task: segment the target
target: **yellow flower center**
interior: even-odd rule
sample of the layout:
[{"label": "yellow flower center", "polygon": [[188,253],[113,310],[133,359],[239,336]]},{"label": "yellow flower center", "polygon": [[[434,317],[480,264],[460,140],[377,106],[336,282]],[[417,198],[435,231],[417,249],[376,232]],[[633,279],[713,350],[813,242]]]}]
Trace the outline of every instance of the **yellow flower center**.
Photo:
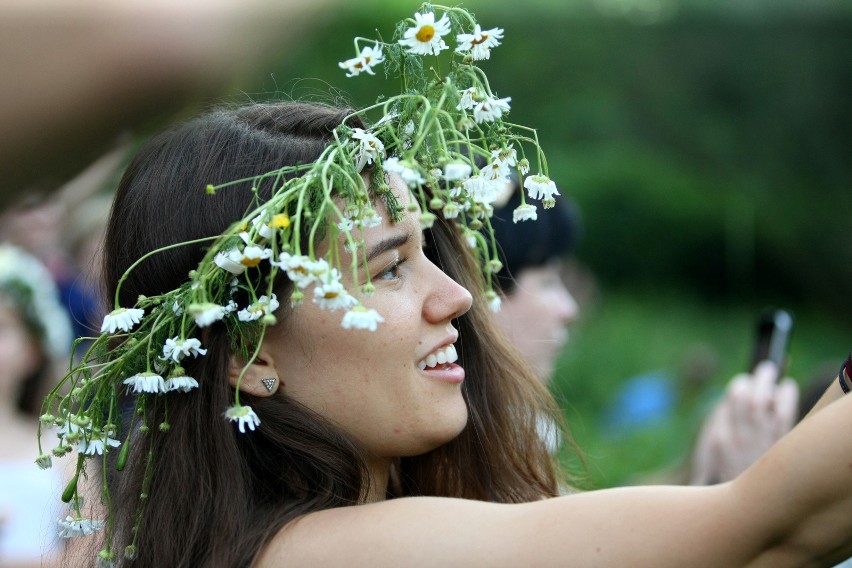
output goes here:
[{"label": "yellow flower center", "polygon": [[488,40],[488,35],[483,33],[479,39],[474,38],[471,42],[471,45],[478,45],[483,43]]},{"label": "yellow flower center", "polygon": [[288,215],[284,213],[280,213],[273,216],[270,226],[271,228],[280,229],[289,227],[291,223]]},{"label": "yellow flower center", "polygon": [[335,291],[326,291],[323,296],[324,298],[328,300],[337,298],[339,295],[339,293]]},{"label": "yellow flower center", "polygon": [[430,41],[435,35],[435,28],[430,25],[423,25],[418,31],[415,36],[418,41],[425,43]]},{"label": "yellow flower center", "polygon": [[245,266],[248,267],[255,267],[261,262],[261,258],[251,258],[243,257],[240,262]]}]

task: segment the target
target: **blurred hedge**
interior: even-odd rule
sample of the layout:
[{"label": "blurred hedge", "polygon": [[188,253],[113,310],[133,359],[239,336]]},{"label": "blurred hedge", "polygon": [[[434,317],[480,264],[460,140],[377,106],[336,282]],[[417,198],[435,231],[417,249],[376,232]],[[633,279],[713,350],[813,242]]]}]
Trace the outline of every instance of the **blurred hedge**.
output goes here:
[{"label": "blurred hedge", "polygon": [[[537,126],[560,190],[578,200],[584,215],[585,236],[578,255],[608,287],[652,285],[694,289],[710,299],[779,299],[847,317],[852,315],[852,299],[847,290],[852,280],[852,106],[848,103],[852,85],[852,12],[842,3],[690,2],[599,0],[592,2],[470,3],[483,25],[505,27],[505,42],[485,65],[498,96],[512,96],[512,119]],[[353,36],[376,37],[376,30],[390,40],[393,22],[412,13],[417,3],[366,2],[330,15],[314,39],[283,55],[280,70],[255,92],[298,98],[317,96],[335,85],[360,106],[374,101],[383,81],[367,76],[347,79],[335,63],[353,55]],[[647,6],[656,7],[655,18],[636,18]]]}]

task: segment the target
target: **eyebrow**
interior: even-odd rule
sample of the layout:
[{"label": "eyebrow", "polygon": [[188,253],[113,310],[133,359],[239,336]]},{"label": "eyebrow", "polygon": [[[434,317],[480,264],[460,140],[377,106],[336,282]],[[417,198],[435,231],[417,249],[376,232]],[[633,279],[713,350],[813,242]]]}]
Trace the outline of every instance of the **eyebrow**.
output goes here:
[{"label": "eyebrow", "polygon": [[407,243],[412,237],[412,232],[406,231],[379,241],[368,248],[366,255],[367,263],[375,257],[385,252],[399,247]]}]

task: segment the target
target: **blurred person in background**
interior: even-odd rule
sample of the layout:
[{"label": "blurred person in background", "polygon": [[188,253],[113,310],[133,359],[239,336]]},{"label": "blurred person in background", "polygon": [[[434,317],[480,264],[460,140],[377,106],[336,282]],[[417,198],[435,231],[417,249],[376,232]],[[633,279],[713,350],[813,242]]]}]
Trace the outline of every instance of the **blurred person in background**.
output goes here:
[{"label": "blurred person in background", "polygon": [[[502,269],[496,274],[504,297],[497,318],[504,331],[545,383],[549,383],[554,373],[557,359],[568,339],[567,327],[579,317],[580,308],[564,280],[566,266],[581,234],[580,216],[577,207],[563,196],[553,209],[540,211],[535,223],[513,223],[512,213],[520,204],[520,190],[516,184],[507,188],[506,197],[497,203],[491,222],[501,251]],[[778,380],[778,369],[769,361],[757,366],[752,374],[740,374],[731,379],[725,392],[705,419],[690,459],[690,465],[675,472],[668,471],[661,477],[655,473],[646,480],[701,485],[728,481],[741,473],[794,425],[797,417],[798,387],[792,379]],[[553,452],[559,448],[559,441],[555,436],[556,429],[544,424],[539,430]],[[591,278],[587,274],[581,278],[584,298],[589,296]],[[574,267],[574,273],[583,274]]]},{"label": "blurred person in background", "polygon": [[227,90],[251,74],[268,71],[262,63],[284,55],[304,37],[333,0],[289,0],[281,3],[262,0],[215,0],[172,2],[85,0],[77,3],[59,0],[8,0],[0,3],[0,67],[5,75],[0,88],[0,210],[32,192],[53,191],[108,149],[122,143],[126,130],[147,128],[175,118],[179,113]]},{"label": "blurred person in background", "polygon": [[55,490],[62,482],[61,471],[55,469],[39,470],[34,463],[33,442],[36,438],[42,399],[58,379],[57,366],[67,359],[72,339],[71,328],[66,312],[59,302],[57,290],[49,272],[41,262],[21,249],[9,244],[0,244],[0,404],[3,408],[0,412],[0,489],[0,567],[51,566],[59,552],[55,528]]}]

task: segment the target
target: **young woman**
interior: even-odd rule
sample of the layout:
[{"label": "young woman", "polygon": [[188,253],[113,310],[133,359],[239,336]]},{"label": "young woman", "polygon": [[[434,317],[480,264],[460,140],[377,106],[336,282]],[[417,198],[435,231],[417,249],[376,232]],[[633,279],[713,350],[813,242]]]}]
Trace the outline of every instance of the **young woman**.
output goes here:
[{"label": "young woman", "polygon": [[[502,103],[481,82],[460,90],[448,80],[428,97],[397,107],[368,131],[350,111],[297,103],[265,104],[211,112],[152,139],[130,165],[117,191],[104,246],[106,288],[116,302],[93,352],[70,378],[78,402],[51,396],[44,422],[60,424],[60,448],[77,443],[79,465],[98,455],[103,469],[84,503],[83,464],[62,496],[73,508],[61,526],[64,537],[96,534],[99,562],[110,565],[134,558],[141,566],[236,566],[599,565],[826,565],[851,553],[852,511],[852,400],[834,386],[822,408],[735,482],[707,488],[635,488],[556,497],[559,478],[535,426],[551,405],[545,388],[493,326],[488,309],[498,303],[488,283],[496,265],[475,229],[488,226],[488,175],[456,162],[469,152],[493,153],[495,169],[514,158],[473,138],[504,135],[495,128]],[[449,24],[426,12],[400,43],[415,50],[436,47]],[[553,195],[542,173],[527,187],[547,206]],[[476,26],[476,47],[502,34]],[[473,115],[470,123],[449,120],[452,110]],[[393,147],[403,158],[383,158]]]}]

